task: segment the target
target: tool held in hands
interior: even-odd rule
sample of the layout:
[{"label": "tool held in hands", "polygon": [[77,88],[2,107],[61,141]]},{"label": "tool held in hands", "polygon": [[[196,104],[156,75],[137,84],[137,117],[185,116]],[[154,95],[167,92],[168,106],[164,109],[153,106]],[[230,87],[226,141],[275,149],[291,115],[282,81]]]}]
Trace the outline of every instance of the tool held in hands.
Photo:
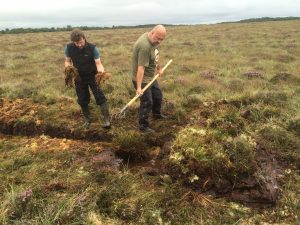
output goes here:
[{"label": "tool held in hands", "polygon": [[[125,112],[128,107],[132,105],[134,101],[140,97],[141,95],[138,94],[128,102],[120,111],[120,112],[112,116],[115,117],[121,118],[125,117]],[[147,90],[160,75],[158,74],[157,73],[154,77],[142,90],[143,93]],[[162,68],[162,72],[164,72],[165,69],[171,64],[173,60],[169,60],[169,62]]]}]

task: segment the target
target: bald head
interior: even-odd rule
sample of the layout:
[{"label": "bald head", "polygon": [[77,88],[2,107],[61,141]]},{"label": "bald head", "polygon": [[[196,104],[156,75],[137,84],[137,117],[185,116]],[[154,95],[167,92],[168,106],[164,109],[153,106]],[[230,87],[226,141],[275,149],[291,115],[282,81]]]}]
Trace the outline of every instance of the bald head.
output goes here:
[{"label": "bald head", "polygon": [[165,39],[166,35],[166,28],[162,25],[156,25],[148,34],[148,36],[150,40],[152,43],[153,44],[157,45],[159,44]]},{"label": "bald head", "polygon": [[166,28],[162,25],[156,25],[152,30],[152,32],[161,33],[162,34],[166,34]]}]

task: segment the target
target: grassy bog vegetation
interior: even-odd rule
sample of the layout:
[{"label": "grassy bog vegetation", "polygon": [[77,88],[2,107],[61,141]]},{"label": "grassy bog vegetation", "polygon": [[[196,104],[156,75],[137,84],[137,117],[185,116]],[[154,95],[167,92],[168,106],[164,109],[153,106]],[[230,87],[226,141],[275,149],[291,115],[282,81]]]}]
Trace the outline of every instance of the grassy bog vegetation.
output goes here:
[{"label": "grassy bog vegetation", "polygon": [[[91,103],[92,122],[90,130],[86,131],[82,128],[81,113],[77,104],[74,90],[64,87],[63,70],[63,48],[69,41],[69,32],[10,34],[0,35],[0,158],[0,224],[7,224],[283,224],[300,224],[300,138],[300,116],[299,112],[300,88],[300,38],[299,21],[274,21],[270,22],[167,27],[167,37],[161,46],[161,65],[173,58],[173,62],[159,81],[164,94],[164,112],[170,117],[165,121],[152,121],[156,134],[149,136],[139,134],[137,121],[138,101],[129,109],[125,119],[112,121],[113,127],[110,131],[102,131],[101,120],[95,102]],[[147,28],[84,31],[88,40],[99,47],[103,63],[107,71],[112,72],[112,79],[102,87],[109,101],[112,113],[119,111],[135,94],[131,81],[131,48],[136,40]]]}]

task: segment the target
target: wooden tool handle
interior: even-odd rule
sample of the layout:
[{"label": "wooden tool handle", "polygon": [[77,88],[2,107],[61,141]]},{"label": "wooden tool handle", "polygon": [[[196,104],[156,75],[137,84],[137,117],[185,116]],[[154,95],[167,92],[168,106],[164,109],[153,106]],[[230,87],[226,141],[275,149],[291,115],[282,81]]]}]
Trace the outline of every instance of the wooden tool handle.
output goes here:
[{"label": "wooden tool handle", "polygon": [[[124,112],[136,99],[140,97],[140,95],[138,94],[133,98],[121,109],[120,114]],[[159,76],[159,74],[156,74],[154,78],[142,89],[143,92],[147,90]],[[169,60],[167,64],[162,68],[163,73],[165,69],[171,64],[173,60]]]}]

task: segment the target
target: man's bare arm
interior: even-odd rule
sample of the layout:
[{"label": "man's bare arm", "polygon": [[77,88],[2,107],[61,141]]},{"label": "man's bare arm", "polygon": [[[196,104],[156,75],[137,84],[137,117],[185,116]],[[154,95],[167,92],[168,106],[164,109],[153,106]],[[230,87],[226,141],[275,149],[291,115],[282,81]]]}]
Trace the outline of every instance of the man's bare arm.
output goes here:
[{"label": "man's bare arm", "polygon": [[72,66],[71,58],[70,57],[66,57],[65,60],[64,64],[65,68],[69,66]]},{"label": "man's bare arm", "polygon": [[142,95],[143,93],[141,87],[142,82],[144,74],[144,68],[145,70],[144,66],[139,65],[138,67],[136,81],[137,79],[137,94]]},{"label": "man's bare arm", "polygon": [[103,66],[101,61],[100,58],[99,59],[95,59],[95,63],[97,68],[97,71],[102,73],[103,71],[104,73],[104,66]]}]

